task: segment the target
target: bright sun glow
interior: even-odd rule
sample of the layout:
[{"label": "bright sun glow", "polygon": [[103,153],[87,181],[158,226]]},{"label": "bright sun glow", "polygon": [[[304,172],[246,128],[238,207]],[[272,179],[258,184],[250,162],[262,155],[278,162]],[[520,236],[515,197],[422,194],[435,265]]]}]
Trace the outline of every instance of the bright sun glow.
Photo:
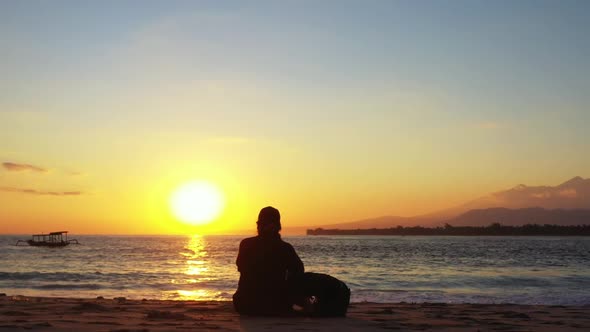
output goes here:
[{"label": "bright sun glow", "polygon": [[204,225],[214,220],[222,211],[224,201],[222,193],[216,186],[211,183],[203,181],[198,181],[185,184],[180,187],[172,194],[170,202],[172,211],[178,219],[186,223],[194,225]]}]

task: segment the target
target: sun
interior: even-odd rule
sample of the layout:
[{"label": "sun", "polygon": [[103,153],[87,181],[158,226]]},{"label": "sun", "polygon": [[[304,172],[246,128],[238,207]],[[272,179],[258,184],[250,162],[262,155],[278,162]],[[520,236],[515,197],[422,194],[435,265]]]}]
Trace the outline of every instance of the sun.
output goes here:
[{"label": "sun", "polygon": [[176,189],[172,194],[170,200],[170,206],[173,213],[179,220],[188,224],[197,225],[203,225],[212,222],[222,211],[224,204],[224,198],[218,187],[211,183],[206,181],[194,181],[185,184]]}]

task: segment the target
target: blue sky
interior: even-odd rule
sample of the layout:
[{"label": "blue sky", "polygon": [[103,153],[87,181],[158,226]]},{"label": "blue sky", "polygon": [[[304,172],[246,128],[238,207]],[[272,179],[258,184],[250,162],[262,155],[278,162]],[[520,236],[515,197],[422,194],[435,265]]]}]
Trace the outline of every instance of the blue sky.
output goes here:
[{"label": "blue sky", "polygon": [[[126,176],[144,164],[182,164],[183,155],[224,170],[239,178],[248,176],[263,184],[286,183],[273,193],[302,206],[314,205],[299,198],[312,187],[323,193],[336,189],[347,194],[337,200],[341,204],[361,199],[356,193],[363,192],[374,199],[351,216],[422,213],[518,183],[556,184],[575,175],[590,176],[590,144],[586,128],[590,120],[590,44],[589,1],[99,1],[4,1],[0,3],[0,158],[47,167],[58,164],[96,176],[75,186],[100,187],[101,179]],[[155,167],[122,184],[133,186],[167,168]],[[1,174],[0,181],[11,183],[18,180]]]}]

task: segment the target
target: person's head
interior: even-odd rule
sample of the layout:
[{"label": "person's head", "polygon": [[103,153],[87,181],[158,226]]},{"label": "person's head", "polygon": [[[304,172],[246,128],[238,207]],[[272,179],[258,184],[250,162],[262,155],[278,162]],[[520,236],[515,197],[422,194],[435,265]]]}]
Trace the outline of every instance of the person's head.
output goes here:
[{"label": "person's head", "polygon": [[262,209],[261,210],[258,216],[257,226],[258,234],[261,235],[278,235],[280,230],[281,230],[280,215],[279,211],[273,207],[269,206]]}]

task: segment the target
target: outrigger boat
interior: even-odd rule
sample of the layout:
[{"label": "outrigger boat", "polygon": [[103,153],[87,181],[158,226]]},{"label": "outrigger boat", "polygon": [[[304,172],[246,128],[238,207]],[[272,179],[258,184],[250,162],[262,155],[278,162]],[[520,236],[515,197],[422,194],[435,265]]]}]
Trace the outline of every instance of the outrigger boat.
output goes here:
[{"label": "outrigger boat", "polygon": [[31,246],[59,247],[63,247],[72,244],[80,244],[76,239],[72,239],[68,240],[67,235],[68,231],[59,231],[57,232],[52,232],[48,234],[38,234],[32,235],[32,239],[26,240],[18,240],[15,245],[18,246],[26,245],[27,244]]}]

